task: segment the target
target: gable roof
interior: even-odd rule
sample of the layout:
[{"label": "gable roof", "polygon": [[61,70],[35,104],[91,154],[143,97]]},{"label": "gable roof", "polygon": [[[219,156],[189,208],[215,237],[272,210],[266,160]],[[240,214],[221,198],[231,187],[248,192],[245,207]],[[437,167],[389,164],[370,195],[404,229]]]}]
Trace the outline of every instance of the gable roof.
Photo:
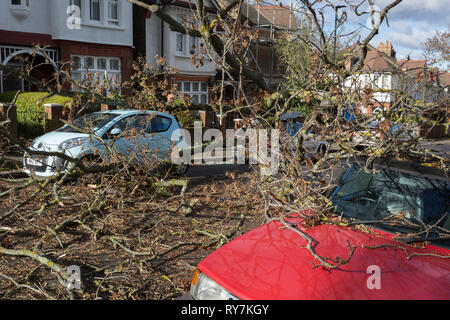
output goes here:
[{"label": "gable roof", "polygon": [[407,71],[413,74],[417,74],[424,71],[423,70],[427,68],[427,64],[426,60],[399,60],[398,59],[397,64],[400,68],[403,71]]},{"label": "gable roof", "polygon": [[[427,60],[412,60],[408,59],[398,60],[393,57],[388,55],[369,44],[363,67],[361,71],[366,72],[406,72],[412,76],[416,76],[423,73],[427,70]],[[349,57],[354,57],[359,53],[360,47],[359,43],[356,44],[346,49],[347,53]]]},{"label": "gable roof", "polygon": [[[240,12],[243,18],[248,19],[251,25],[258,25],[268,27],[272,24],[276,29],[285,30],[294,29],[292,30],[297,30],[297,22],[294,14],[288,7],[284,7],[277,5],[252,5],[244,1],[241,5]],[[233,2],[230,0],[210,0],[218,9],[224,9]],[[237,18],[238,8],[234,8],[229,14]]]},{"label": "gable roof", "polygon": [[369,49],[367,53],[362,71],[373,71],[388,72],[392,72],[396,70],[396,60],[377,50],[371,50]]}]

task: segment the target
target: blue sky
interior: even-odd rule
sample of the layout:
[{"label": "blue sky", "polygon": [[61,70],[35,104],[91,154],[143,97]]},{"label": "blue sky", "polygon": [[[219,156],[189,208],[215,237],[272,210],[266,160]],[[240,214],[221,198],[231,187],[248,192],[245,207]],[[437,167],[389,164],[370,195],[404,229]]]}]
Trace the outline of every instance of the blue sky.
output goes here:
[{"label": "blue sky", "polygon": [[[404,1],[391,10],[388,16],[389,28],[385,20],[378,33],[370,43],[376,47],[380,42],[391,41],[397,54],[397,59],[405,58],[409,55],[411,59],[423,59],[423,44],[427,38],[432,36],[436,30],[442,31],[450,29],[450,0],[402,0]],[[345,26],[344,31],[348,32],[359,28],[362,38],[368,34],[369,30],[363,26],[370,26],[370,22],[367,14],[363,17],[358,17],[347,9],[341,9],[341,11],[346,10],[348,14],[348,20]],[[325,17],[326,22],[332,29],[334,26],[334,11],[329,9]],[[394,0],[375,0],[375,7],[383,8]],[[333,4],[338,5],[346,4],[341,0],[330,0]],[[369,9],[368,4],[364,4],[360,9]],[[283,4],[289,5],[290,0],[282,0]],[[318,5],[323,5],[326,1],[321,1]],[[295,6],[296,1],[292,0]],[[355,3],[361,0],[354,0]]]},{"label": "blue sky", "polygon": [[[409,55],[413,59],[418,59],[423,58],[423,44],[427,38],[432,36],[436,30],[442,31],[450,29],[450,1],[446,0],[402,0],[404,1],[392,9],[388,17],[389,26],[384,22],[378,35],[374,37],[371,44],[376,46],[382,41],[391,41],[397,53],[397,58],[403,58]],[[381,8],[390,2],[387,0],[378,0],[374,3]],[[368,30],[363,28],[363,34],[367,34]],[[367,23],[364,18],[363,24]]]}]

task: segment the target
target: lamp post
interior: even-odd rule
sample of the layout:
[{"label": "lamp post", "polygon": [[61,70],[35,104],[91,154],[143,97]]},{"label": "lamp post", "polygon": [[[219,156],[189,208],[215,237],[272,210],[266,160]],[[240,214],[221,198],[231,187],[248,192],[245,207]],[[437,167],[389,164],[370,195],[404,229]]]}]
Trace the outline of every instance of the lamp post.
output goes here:
[{"label": "lamp post", "polygon": [[335,63],[336,55],[337,37],[337,14],[339,9],[347,7],[344,5],[337,5],[339,6],[334,6],[335,14],[335,20],[334,35],[334,39],[333,56],[333,63]]}]

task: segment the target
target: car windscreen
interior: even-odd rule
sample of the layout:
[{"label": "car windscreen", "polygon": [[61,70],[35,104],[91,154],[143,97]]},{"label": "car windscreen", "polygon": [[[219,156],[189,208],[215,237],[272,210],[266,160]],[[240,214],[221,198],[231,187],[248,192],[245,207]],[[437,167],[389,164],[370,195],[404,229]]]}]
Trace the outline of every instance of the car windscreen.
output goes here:
[{"label": "car windscreen", "polygon": [[[391,169],[387,169],[376,172],[366,172],[355,165],[344,174],[339,185],[332,194],[332,200],[338,212],[348,218],[352,218],[361,221],[380,221],[401,215],[407,221],[415,222],[420,224],[435,225],[450,232],[450,220],[448,214],[450,207],[450,184],[449,180],[420,175],[415,175]],[[394,231],[405,232],[411,231],[399,224],[399,228]]]},{"label": "car windscreen", "polygon": [[94,113],[88,114],[76,119],[72,122],[71,126],[66,125],[57,130],[59,132],[70,132],[91,131],[96,131],[103,127],[107,124],[112,120],[120,115],[119,113],[104,113],[96,112]]}]

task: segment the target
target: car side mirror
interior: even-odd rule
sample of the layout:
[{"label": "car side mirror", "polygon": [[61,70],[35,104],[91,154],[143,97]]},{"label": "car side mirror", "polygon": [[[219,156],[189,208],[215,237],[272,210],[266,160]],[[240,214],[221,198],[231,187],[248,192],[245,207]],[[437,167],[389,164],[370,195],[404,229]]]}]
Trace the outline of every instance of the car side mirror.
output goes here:
[{"label": "car side mirror", "polygon": [[111,130],[110,135],[113,137],[115,137],[121,134],[122,132],[122,130],[118,128],[115,128]]}]

